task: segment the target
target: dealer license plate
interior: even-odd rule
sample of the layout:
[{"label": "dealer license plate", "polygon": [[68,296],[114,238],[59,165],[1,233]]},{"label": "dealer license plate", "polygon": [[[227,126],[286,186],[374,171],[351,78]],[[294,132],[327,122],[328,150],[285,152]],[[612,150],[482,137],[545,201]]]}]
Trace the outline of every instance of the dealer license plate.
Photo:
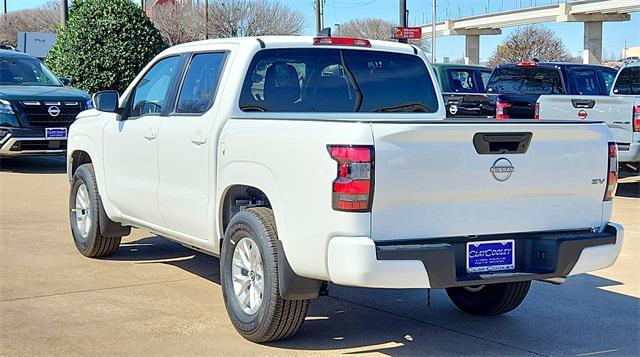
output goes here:
[{"label": "dealer license plate", "polygon": [[45,139],[66,139],[67,137],[67,128],[46,128],[45,131]]},{"label": "dealer license plate", "polygon": [[515,244],[514,240],[496,240],[494,241],[472,242],[467,243],[466,250],[466,263],[467,271],[471,273],[478,272],[500,271],[511,270],[515,268]]}]

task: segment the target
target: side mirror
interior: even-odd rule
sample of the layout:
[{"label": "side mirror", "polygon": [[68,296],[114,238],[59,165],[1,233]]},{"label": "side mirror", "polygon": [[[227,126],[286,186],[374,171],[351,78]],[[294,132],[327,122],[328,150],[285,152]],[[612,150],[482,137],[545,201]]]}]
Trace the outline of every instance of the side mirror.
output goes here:
[{"label": "side mirror", "polygon": [[94,104],[94,108],[102,112],[116,113],[118,108],[119,100],[119,95],[117,91],[109,90],[105,91],[101,91],[94,94],[92,98]]},{"label": "side mirror", "polygon": [[68,86],[71,85],[72,81],[72,79],[67,77],[58,77],[58,78],[64,86]]}]

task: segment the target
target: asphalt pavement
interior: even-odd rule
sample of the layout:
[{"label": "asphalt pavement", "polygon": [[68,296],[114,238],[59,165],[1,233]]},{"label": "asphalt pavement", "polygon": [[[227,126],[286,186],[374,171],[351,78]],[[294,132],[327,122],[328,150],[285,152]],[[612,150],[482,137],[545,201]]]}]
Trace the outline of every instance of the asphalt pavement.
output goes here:
[{"label": "asphalt pavement", "polygon": [[625,240],[621,256],[612,268],[571,278],[561,286],[535,282],[523,305],[511,313],[497,317],[473,317],[462,313],[453,306],[442,290],[433,290],[429,307],[426,290],[398,290],[364,289],[330,286],[329,295],[313,301],[302,330],[292,339],[265,345],[248,343],[235,332],[226,314],[219,281],[218,260],[141,230],[134,230],[113,257],[98,260],[85,258],[76,251],[70,234],[68,218],[68,183],[64,174],[65,164],[63,158],[24,158],[0,161],[0,354],[9,356],[20,355],[289,355],[309,354],[450,355],[640,356],[640,178],[624,178],[614,202],[613,220],[625,225]]}]

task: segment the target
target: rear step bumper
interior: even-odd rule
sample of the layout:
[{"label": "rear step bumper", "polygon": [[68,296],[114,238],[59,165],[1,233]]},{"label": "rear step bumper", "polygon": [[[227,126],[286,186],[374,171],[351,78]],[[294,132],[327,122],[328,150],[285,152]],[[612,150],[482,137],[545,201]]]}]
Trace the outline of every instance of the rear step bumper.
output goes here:
[{"label": "rear step bumper", "polygon": [[589,231],[578,231],[549,233],[497,235],[475,237],[472,241],[483,241],[501,239],[515,239],[516,267],[513,271],[490,273],[466,273],[466,243],[472,239],[462,237],[396,242],[375,242],[367,237],[334,237],[329,244],[328,268],[331,281],[337,284],[353,286],[381,288],[440,288],[556,278],[602,269],[611,266],[619,255],[623,239],[623,227],[611,222],[602,233],[593,233]]},{"label": "rear step bumper", "polygon": [[618,147],[618,161],[621,163],[636,163],[640,162],[640,142],[635,142],[631,143],[617,143]]}]

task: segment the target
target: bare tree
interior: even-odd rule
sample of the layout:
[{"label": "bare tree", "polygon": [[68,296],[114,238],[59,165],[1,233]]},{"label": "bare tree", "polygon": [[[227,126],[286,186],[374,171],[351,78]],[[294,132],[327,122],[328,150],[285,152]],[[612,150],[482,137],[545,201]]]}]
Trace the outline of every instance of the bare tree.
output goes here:
[{"label": "bare tree", "polygon": [[[339,32],[336,36],[345,37],[363,38],[377,40],[395,41],[393,38],[394,31],[397,25],[393,22],[377,18],[363,18],[361,19],[354,19],[346,23],[340,25]],[[430,52],[430,48],[428,40],[424,39],[419,40],[410,40],[410,43],[415,45],[421,48],[427,52]]]},{"label": "bare tree", "polygon": [[186,42],[198,40],[203,38],[203,34],[204,22],[202,9],[191,1],[183,1],[174,3],[169,2],[155,6],[148,11],[149,16],[156,27],[160,32],[167,43],[171,46]]},{"label": "bare tree", "polygon": [[572,59],[561,39],[551,30],[544,27],[532,25],[518,28],[505,39],[492,55],[489,61],[489,66],[495,66],[502,63],[508,63],[525,61],[529,61],[535,59],[542,61],[568,61]]},{"label": "bare tree", "polygon": [[[304,28],[305,18],[301,12],[293,10],[277,1],[261,0],[209,0],[209,28],[210,38],[216,38],[271,35],[296,35],[301,34]],[[205,25],[204,1],[180,0],[174,2],[167,2],[150,7],[147,12],[155,25],[160,31],[167,42],[171,45],[197,40],[204,39]]]},{"label": "bare tree", "polygon": [[273,35],[299,35],[303,30],[305,22],[304,15],[299,11],[293,10],[278,1],[256,0],[209,0],[209,21],[213,37],[227,37]]},{"label": "bare tree", "polygon": [[4,14],[0,16],[0,43],[9,45],[16,46],[17,42],[17,36],[18,32],[56,32],[57,27],[60,23],[60,17],[59,2],[55,0],[51,0],[46,4],[38,8],[14,11]]}]

